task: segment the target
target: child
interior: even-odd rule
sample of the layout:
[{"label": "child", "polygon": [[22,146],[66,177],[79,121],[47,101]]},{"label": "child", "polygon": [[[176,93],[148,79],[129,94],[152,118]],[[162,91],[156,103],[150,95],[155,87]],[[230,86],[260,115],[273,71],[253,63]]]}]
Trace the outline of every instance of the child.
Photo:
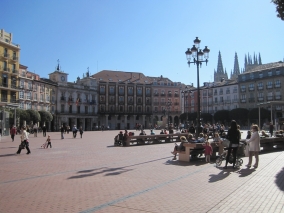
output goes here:
[{"label": "child", "polygon": [[47,147],[46,147],[47,149],[50,144],[50,149],[51,147],[52,149],[50,136],[49,134],[46,141],[47,143]]},{"label": "child", "polygon": [[203,146],[205,149],[205,158],[206,162],[210,163],[210,157],[212,154],[213,150],[209,142],[205,142],[205,144],[203,144]]}]

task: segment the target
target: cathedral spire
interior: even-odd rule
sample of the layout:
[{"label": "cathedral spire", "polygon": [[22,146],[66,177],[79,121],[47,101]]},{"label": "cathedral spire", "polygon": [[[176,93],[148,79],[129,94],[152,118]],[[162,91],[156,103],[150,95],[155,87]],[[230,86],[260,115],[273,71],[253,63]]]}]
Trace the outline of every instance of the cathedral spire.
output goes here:
[{"label": "cathedral spire", "polygon": [[222,59],[220,51],[219,52],[218,57],[217,72],[217,73],[224,74],[223,64],[222,63]]},{"label": "cathedral spire", "polygon": [[259,61],[258,59],[259,65],[262,65],[262,62],[260,52],[259,54]]}]

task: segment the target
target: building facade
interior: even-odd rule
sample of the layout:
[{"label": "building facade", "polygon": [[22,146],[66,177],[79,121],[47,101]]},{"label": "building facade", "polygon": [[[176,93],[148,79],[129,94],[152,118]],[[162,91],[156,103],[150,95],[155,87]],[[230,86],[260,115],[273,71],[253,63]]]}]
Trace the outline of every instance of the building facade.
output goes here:
[{"label": "building facade", "polygon": [[[243,73],[238,76],[239,88],[240,96],[239,103],[239,107],[244,108],[250,109],[258,107],[258,104],[261,103],[273,101],[284,101],[282,94],[284,93],[283,85],[284,79],[284,62],[278,62],[266,64],[255,66],[247,71]],[[283,109],[284,111],[283,105],[276,106],[274,110],[283,114]],[[270,109],[270,106],[267,106],[267,109]]]}]

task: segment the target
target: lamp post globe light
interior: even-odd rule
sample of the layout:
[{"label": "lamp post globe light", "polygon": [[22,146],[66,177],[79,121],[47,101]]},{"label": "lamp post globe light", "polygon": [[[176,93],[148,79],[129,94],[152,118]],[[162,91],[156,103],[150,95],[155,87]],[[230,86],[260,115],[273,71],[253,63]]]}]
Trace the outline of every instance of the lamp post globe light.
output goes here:
[{"label": "lamp post globe light", "polygon": [[[197,109],[197,129],[196,131],[197,137],[199,136],[201,124],[200,123],[201,119],[200,114],[201,114],[200,107],[200,95],[199,76],[199,65],[201,68],[202,62],[208,63],[209,54],[210,50],[209,50],[206,45],[205,48],[203,50],[199,49],[199,47],[201,40],[197,39],[199,38],[197,36],[195,40],[194,39],[194,44],[192,48],[188,48],[186,52],[185,52],[189,67],[190,67],[191,62],[192,63],[197,66],[197,99],[198,104]],[[191,56],[193,59],[193,61],[191,61]]]}]

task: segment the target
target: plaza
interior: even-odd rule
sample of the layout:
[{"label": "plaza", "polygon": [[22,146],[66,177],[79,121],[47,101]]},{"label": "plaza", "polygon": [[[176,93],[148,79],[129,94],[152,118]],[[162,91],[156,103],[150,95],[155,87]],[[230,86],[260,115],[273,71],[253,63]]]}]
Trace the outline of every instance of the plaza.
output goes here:
[{"label": "plaza", "polygon": [[[85,131],[82,140],[79,135],[74,140],[71,133],[64,135],[65,139],[61,140],[60,132],[47,133],[51,136],[52,148],[44,149],[40,146],[47,140],[39,132],[38,137],[29,136],[31,154],[26,156],[26,149],[19,155],[15,155],[20,141],[19,134],[13,143],[9,137],[3,137],[0,144],[0,213],[26,213],[51,212],[60,213],[123,212],[146,213],[173,212],[284,212],[284,171],[283,162],[284,154],[282,150],[260,154],[260,163],[257,169],[248,169],[244,166],[248,161],[248,157],[243,157],[244,165],[238,170],[232,170],[230,163],[228,170],[223,170],[224,162],[220,167],[216,167],[212,158],[212,163],[206,165],[204,157],[189,163],[176,161],[172,161],[173,143],[126,147],[113,147],[114,137],[119,131]],[[139,134],[134,129],[135,135]],[[242,138],[246,138],[243,132]]]}]

